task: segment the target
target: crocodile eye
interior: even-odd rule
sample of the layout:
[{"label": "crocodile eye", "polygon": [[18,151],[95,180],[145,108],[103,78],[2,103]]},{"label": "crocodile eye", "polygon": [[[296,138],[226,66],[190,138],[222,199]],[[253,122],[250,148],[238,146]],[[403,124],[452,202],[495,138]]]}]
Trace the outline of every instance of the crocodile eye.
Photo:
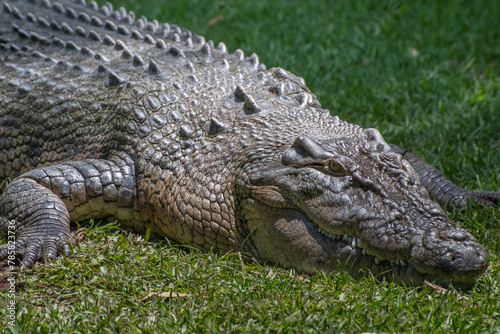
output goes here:
[{"label": "crocodile eye", "polygon": [[347,174],[346,170],[342,164],[336,161],[330,160],[328,164],[328,168],[330,172],[337,176],[343,176]]}]

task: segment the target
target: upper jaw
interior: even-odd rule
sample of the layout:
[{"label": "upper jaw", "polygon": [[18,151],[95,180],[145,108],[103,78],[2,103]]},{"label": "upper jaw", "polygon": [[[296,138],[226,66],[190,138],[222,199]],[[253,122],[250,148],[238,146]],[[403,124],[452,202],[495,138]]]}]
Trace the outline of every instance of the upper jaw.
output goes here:
[{"label": "upper jaw", "polygon": [[331,234],[318,228],[319,233],[323,239],[324,245],[328,244],[332,247],[341,248],[343,252],[349,252],[348,260],[342,265],[355,277],[367,270],[376,278],[380,280],[386,279],[398,283],[416,285],[420,285],[425,283],[425,281],[434,282],[442,286],[447,286],[451,283],[455,288],[464,289],[468,289],[472,287],[479,276],[486,270],[488,262],[488,258],[481,246],[477,251],[482,254],[478,257],[483,260],[475,261],[479,263],[466,269],[454,268],[447,268],[442,262],[441,267],[432,265],[424,266],[411,258],[391,260],[383,259],[368,253],[363,242],[358,238],[353,238],[347,235],[340,236]]},{"label": "upper jaw", "polygon": [[[436,281],[443,285],[448,285],[451,281],[456,287],[469,288],[486,269],[488,265],[488,256],[484,249],[471,234],[464,230],[457,228],[452,225],[445,224],[446,228],[440,229],[431,227],[424,231],[415,231],[414,237],[401,237],[399,244],[395,244],[391,249],[379,249],[372,247],[376,238],[369,233],[357,232],[342,234],[332,233],[313,223],[317,228],[320,235],[328,240],[338,243],[343,243],[342,247],[350,247],[354,257],[370,259],[373,264],[367,268],[374,274],[379,273],[396,281],[404,282],[423,283],[423,280]],[[370,223],[364,222],[358,225],[365,225],[376,226],[374,221]]]}]

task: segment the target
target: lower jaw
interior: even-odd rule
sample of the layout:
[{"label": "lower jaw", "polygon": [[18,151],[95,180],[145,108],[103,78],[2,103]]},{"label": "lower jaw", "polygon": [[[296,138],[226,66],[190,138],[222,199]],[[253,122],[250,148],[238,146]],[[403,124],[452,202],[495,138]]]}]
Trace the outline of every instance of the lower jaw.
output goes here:
[{"label": "lower jaw", "polygon": [[379,281],[389,281],[408,286],[418,286],[423,285],[427,282],[438,284],[439,286],[448,287],[451,285],[455,288],[466,290],[470,289],[474,284],[475,280],[462,281],[454,280],[450,278],[441,278],[433,276],[432,274],[419,272],[413,265],[406,263],[406,265],[396,265],[388,261],[375,261],[376,257],[366,254],[360,247],[352,247],[352,242],[345,242],[341,240],[330,240],[329,244],[336,243],[335,247],[343,250],[340,253],[339,265],[338,267],[349,272],[352,277],[364,277],[368,276],[373,277]]},{"label": "lower jaw", "polygon": [[358,239],[350,238],[346,241],[347,235],[342,236],[332,235],[322,230],[316,226],[317,229],[324,241],[335,242],[337,246],[347,251],[348,255],[344,257],[345,263],[340,262],[340,267],[344,268],[353,276],[371,276],[380,281],[390,281],[409,286],[417,286],[425,284],[426,282],[435,283],[443,287],[448,287],[451,285],[456,288],[463,290],[468,290],[474,285],[475,279],[460,280],[449,278],[440,278],[428,273],[419,272],[408,260],[392,263],[389,261],[380,261],[375,256],[367,254],[364,249],[359,247]]},{"label": "lower jaw", "polygon": [[[345,267],[353,277],[365,277],[369,276],[374,278],[379,281],[390,281],[402,285],[414,287],[423,285],[427,283],[434,283],[444,288],[452,286],[457,289],[464,290],[470,289],[474,286],[475,280],[463,281],[454,280],[450,278],[441,278],[433,276],[434,275],[419,272],[413,265],[402,266],[392,265],[388,261],[384,261],[379,264],[375,264],[371,259],[371,264],[367,264],[363,267],[359,268],[356,271],[353,266],[349,269],[346,265]],[[369,257],[371,256],[361,255],[363,257]]]}]

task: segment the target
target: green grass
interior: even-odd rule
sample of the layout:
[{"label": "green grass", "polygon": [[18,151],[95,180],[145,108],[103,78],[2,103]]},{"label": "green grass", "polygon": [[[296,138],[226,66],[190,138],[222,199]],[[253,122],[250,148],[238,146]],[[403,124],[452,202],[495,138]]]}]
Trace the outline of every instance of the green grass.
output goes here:
[{"label": "green grass", "polygon": [[[467,188],[500,191],[500,31],[497,26],[500,15],[500,0],[462,1],[205,1],[167,0],[162,2],[148,1],[127,1],[120,4],[138,14],[185,26],[215,42],[224,41],[231,51],[240,48],[248,55],[255,52],[268,67],[280,66],[303,77],[324,106],[345,120],[367,127],[377,127],[388,142],[403,146],[420,155],[442,170],[455,182]],[[426,332],[449,333],[500,332],[500,211],[474,205],[463,212],[450,212],[451,218],[476,236],[489,252],[491,267],[471,291],[442,294],[428,286],[413,288],[377,282],[370,278],[354,279],[343,272],[305,276],[280,268],[243,261],[237,254],[203,254],[195,250],[149,241],[111,225],[93,226],[74,230],[74,255],[18,275],[16,327],[6,327],[6,321],[0,322],[0,329],[9,332],[153,332],[157,330],[176,332]],[[173,297],[146,297],[153,292],[174,292]],[[210,27],[207,22],[216,17],[223,18]],[[6,307],[1,307],[0,320],[7,314]],[[0,303],[8,301],[6,293],[1,293]]]}]

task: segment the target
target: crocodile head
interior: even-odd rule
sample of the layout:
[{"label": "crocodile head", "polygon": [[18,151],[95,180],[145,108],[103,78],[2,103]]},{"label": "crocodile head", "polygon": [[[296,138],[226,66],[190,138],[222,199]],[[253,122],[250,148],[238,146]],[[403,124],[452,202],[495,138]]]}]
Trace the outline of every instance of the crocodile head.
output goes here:
[{"label": "crocodile head", "polygon": [[425,188],[420,184],[419,177],[409,163],[387,145],[377,130],[365,128],[358,137],[337,137],[319,140],[304,136],[297,137],[292,145],[283,151],[278,161],[266,163],[248,172],[248,185],[245,190],[246,195],[241,202],[241,211],[248,228],[254,251],[261,259],[291,267],[303,272],[332,271],[342,267],[354,275],[370,273],[375,276],[405,283],[420,284],[425,280],[447,285],[451,282],[457,287],[468,288],[487,269],[488,257],[484,249],[470,233],[455,226],[438,204],[431,200]]}]

